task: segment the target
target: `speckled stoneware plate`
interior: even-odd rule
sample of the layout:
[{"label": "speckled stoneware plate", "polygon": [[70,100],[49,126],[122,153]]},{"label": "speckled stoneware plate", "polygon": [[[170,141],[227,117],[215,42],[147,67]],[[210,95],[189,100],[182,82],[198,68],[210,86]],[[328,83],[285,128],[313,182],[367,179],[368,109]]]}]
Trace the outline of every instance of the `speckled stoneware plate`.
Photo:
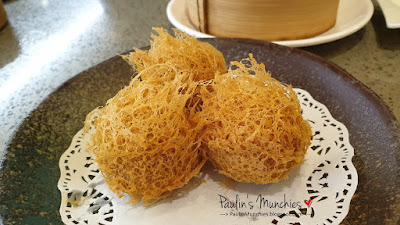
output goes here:
[{"label": "speckled stoneware plate", "polygon": [[[349,132],[350,142],[354,148],[353,163],[357,170],[359,178],[357,190],[351,202],[349,213],[341,224],[398,224],[400,215],[399,162],[400,157],[399,124],[388,108],[377,95],[339,67],[319,57],[303,51],[264,42],[238,39],[217,39],[203,39],[212,44],[224,54],[226,61],[239,60],[251,53],[261,62],[265,63],[275,78],[307,91],[318,101],[328,108],[333,117],[345,125]],[[21,125],[7,151],[0,173],[0,211],[1,221],[5,224],[62,224],[59,212],[61,196],[56,184],[60,176],[59,165],[59,158],[69,146],[74,135],[82,128],[85,117],[93,108],[103,104],[129,82],[134,72],[120,57],[116,56],[78,75],[64,84],[44,101]]]}]

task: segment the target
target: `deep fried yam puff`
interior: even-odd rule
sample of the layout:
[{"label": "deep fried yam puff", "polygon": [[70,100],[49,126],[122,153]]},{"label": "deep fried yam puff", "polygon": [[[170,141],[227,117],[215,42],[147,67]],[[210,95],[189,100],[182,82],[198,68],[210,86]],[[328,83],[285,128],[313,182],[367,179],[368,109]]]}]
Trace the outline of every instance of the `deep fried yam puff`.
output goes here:
[{"label": "deep fried yam puff", "polygon": [[89,150],[93,151],[96,156],[96,160],[109,188],[120,196],[124,193],[130,196],[133,203],[142,201],[146,204],[151,204],[169,195],[171,191],[185,185],[194,175],[198,174],[206,159],[204,154],[199,147],[200,143],[197,137],[197,129],[188,120],[188,110],[184,104],[193,94],[197,86],[196,82],[184,83],[181,78],[189,76],[178,76],[176,69],[165,65],[159,65],[143,71],[142,74],[161,73],[171,77],[171,81],[162,85],[154,85],[151,80],[144,81],[134,78],[129,85],[124,88],[103,107],[95,110],[87,116],[85,128],[89,128],[91,124],[90,117],[94,114],[98,116],[94,121],[95,132],[91,135],[92,144]]},{"label": "deep fried yam puff", "polygon": [[311,139],[311,129],[307,122],[302,118],[300,105],[296,95],[291,86],[283,85],[266,72],[264,64],[258,64],[250,53],[250,57],[239,62],[234,62],[226,75],[217,75],[212,83],[201,91],[203,106],[200,114],[201,120],[208,126],[204,131],[204,143],[207,147],[207,157],[221,173],[240,182],[250,182],[258,184],[275,183],[287,177],[289,172],[302,162]]}]

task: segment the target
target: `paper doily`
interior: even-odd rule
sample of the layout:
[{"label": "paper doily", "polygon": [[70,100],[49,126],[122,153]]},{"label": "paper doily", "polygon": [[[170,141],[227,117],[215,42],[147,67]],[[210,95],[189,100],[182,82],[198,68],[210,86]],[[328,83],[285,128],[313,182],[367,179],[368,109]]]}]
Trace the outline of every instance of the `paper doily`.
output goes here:
[{"label": "paper doily", "polygon": [[354,151],[349,142],[349,136],[346,127],[341,123],[333,119],[326,107],[312,98],[308,92],[300,89],[294,89],[300,101],[304,118],[309,121],[313,132],[313,139],[305,157],[305,162],[290,173],[289,178],[276,184],[258,185],[235,182],[216,172],[210,164],[206,164],[198,176],[194,177],[185,187],[174,191],[172,195],[148,207],[138,204],[127,204],[128,197],[120,198],[109,190],[94,160],[95,155],[87,151],[88,135],[80,131],[75,135],[70,146],[61,157],[59,163],[61,174],[58,184],[58,188],[62,195],[60,210],[62,221],[66,224],[122,224],[172,224],[176,225],[181,224],[293,224],[303,225],[308,224],[339,224],[348,213],[350,202],[358,183],[358,176],[352,161]]}]

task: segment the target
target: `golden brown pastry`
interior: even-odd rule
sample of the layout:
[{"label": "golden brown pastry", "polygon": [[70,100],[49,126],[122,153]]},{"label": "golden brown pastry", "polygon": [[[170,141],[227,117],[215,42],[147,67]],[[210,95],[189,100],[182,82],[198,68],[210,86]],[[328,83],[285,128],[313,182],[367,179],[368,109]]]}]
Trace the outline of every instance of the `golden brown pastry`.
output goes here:
[{"label": "golden brown pastry", "polygon": [[131,202],[138,202],[142,200],[145,204],[150,204],[169,195],[172,190],[182,187],[195,175],[199,172],[206,160],[204,153],[199,147],[201,143],[198,137],[198,126],[189,120],[189,116],[198,102],[198,97],[194,98],[199,85],[198,80],[213,78],[218,71],[225,72],[226,68],[222,54],[210,45],[199,41],[180,32],[176,31],[177,38],[172,37],[164,29],[155,29],[159,35],[154,37],[151,48],[148,52],[137,50],[125,58],[137,69],[138,73],[128,86],[119,91],[116,96],[110,99],[104,107],[96,109],[88,115],[85,126],[87,131],[91,124],[90,117],[94,114],[98,116],[94,121],[95,132],[91,135],[92,144],[90,148],[96,156],[96,161],[110,189],[121,196],[124,192],[131,197]]},{"label": "golden brown pastry", "polygon": [[[160,64],[165,64],[174,67],[177,71],[185,73],[188,75],[193,74],[193,79],[196,81],[213,79],[216,72],[225,73],[226,69],[225,60],[221,52],[216,49],[210,44],[198,41],[195,37],[191,37],[181,31],[174,29],[175,37],[169,35],[167,31],[161,28],[153,28],[159,35],[152,35],[153,40],[149,51],[144,51],[137,49],[124,57],[139,73],[144,70],[152,66]],[[161,78],[163,74],[156,74]]]},{"label": "golden brown pastry", "polygon": [[300,105],[296,95],[291,86],[283,85],[266,72],[263,64],[258,64],[250,54],[250,58],[237,62],[233,62],[227,74],[216,76],[210,87],[202,89],[201,93],[203,100],[202,110],[200,114],[200,120],[207,124],[203,134],[204,142],[207,147],[207,157],[222,174],[241,182],[250,182],[258,184],[275,183],[287,177],[289,172],[303,161],[304,154],[310,144],[311,130],[307,122],[302,118]]}]

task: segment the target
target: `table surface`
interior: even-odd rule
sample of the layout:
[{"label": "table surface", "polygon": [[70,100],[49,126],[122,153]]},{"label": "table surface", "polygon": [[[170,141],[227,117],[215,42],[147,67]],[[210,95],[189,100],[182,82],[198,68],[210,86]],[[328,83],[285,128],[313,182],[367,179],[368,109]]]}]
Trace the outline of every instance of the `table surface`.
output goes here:
[{"label": "table surface", "polygon": [[[3,2],[8,16],[8,24],[0,32],[0,133],[0,163],[7,150],[7,146],[20,125],[29,114],[50,94],[68,80],[77,74],[107,59],[136,47],[148,46],[152,27],[172,28],[165,13],[168,0],[142,0],[130,1],[126,0],[112,1],[95,0],[77,1],[45,0],[33,1],[19,0]],[[352,35],[337,41],[316,46],[301,48],[331,61],[340,66],[379,95],[392,111],[396,118],[400,119],[400,29],[387,29],[382,12],[378,4],[374,2],[375,11],[371,20],[364,28]]]}]

